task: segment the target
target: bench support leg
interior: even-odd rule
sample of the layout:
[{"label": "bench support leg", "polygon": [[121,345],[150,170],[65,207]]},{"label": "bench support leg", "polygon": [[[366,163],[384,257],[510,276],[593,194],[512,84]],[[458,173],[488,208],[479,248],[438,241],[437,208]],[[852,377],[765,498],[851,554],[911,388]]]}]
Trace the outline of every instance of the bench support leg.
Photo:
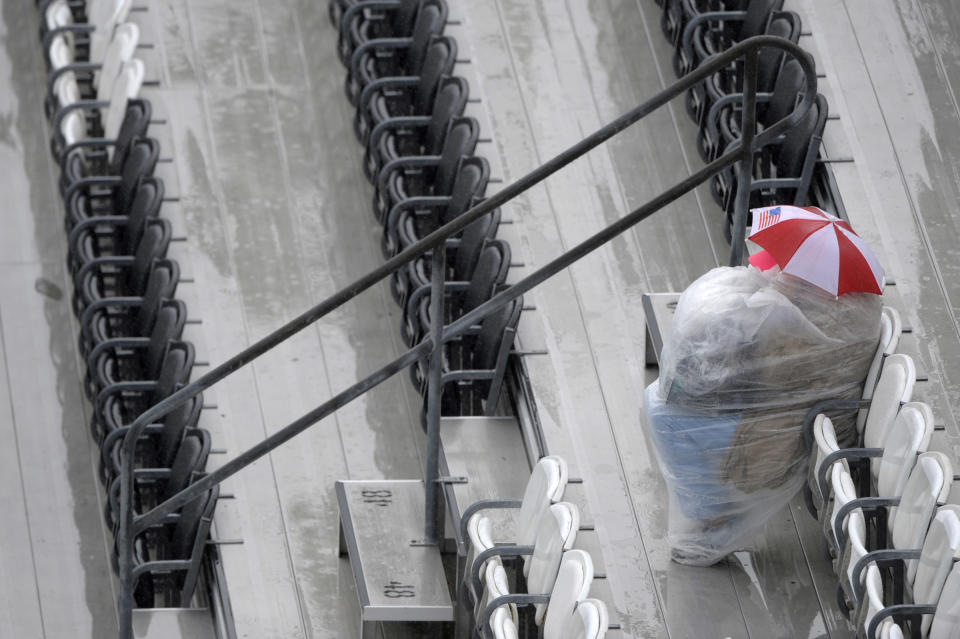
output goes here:
[{"label": "bench support leg", "polygon": [[378,639],[380,635],[378,631],[378,623],[371,621],[363,621],[361,618],[361,639]]},{"label": "bench support leg", "polygon": [[649,328],[645,328],[645,362],[646,366],[657,366],[658,364],[655,347],[650,334]]}]

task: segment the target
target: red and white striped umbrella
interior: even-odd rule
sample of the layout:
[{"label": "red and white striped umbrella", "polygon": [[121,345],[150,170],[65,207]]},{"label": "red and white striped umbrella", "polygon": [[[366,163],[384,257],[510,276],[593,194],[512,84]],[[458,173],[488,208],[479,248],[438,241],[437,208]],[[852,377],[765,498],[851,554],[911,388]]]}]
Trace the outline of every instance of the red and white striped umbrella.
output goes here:
[{"label": "red and white striped umbrella", "polygon": [[[867,292],[881,295],[885,272],[872,250],[851,228],[848,223],[816,207],[781,206],[753,209],[753,228],[749,238],[764,249],[783,271],[801,278],[835,295],[851,292]],[[750,261],[761,268],[764,258],[760,256],[751,256]]]}]

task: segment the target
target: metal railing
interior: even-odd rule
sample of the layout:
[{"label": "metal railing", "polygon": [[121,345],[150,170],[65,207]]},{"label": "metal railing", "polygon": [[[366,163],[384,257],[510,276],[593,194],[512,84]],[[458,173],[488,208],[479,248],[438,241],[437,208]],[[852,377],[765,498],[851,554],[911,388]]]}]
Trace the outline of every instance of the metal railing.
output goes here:
[{"label": "metal railing", "polygon": [[[438,475],[441,346],[507,303],[525,293],[709,179],[718,172],[739,163],[731,262],[742,264],[743,243],[755,152],[799,121],[813,104],[816,94],[816,76],[812,59],[796,44],[777,37],[757,35],[703,62],[699,67],[642,104],[604,126],[472,208],[217,367],[142,413],[131,425],[121,447],[120,518],[117,541],[121,587],[119,602],[120,639],[132,639],[134,540],[145,529],[218,484],[403,369],[430,355],[428,378],[428,452],[425,473],[426,503],[425,542],[436,543],[440,522]],[[503,205],[716,72],[743,58],[744,96],[742,115],[742,139],[717,159],[446,326],[443,325],[442,300],[445,240],[482,216]],[[142,515],[133,512],[133,460],[136,443],[146,426],[330,313],[428,250],[432,250],[432,316],[430,334],[414,347]],[[805,72],[806,84],[801,101],[790,115],[756,134],[756,93],[757,57],[761,48],[779,48],[798,60]]]}]

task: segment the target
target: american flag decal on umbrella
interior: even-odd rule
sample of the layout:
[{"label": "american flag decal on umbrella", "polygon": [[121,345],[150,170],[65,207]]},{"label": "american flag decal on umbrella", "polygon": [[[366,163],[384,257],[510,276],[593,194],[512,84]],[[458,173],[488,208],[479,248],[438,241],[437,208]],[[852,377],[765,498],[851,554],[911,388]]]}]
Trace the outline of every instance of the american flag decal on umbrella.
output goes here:
[{"label": "american flag decal on umbrella", "polygon": [[773,224],[777,223],[780,219],[781,207],[777,206],[753,210],[754,216],[752,229],[753,233],[762,230]]}]

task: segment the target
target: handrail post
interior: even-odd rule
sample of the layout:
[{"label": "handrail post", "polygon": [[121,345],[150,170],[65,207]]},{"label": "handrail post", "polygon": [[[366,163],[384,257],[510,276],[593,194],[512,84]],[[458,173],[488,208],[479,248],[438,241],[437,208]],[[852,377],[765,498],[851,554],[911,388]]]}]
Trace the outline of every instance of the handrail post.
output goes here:
[{"label": "handrail post", "polygon": [[741,141],[740,152],[741,158],[738,164],[737,192],[735,197],[733,227],[731,238],[730,266],[740,266],[744,264],[746,219],[749,206],[751,191],[754,160],[754,139],[756,132],[756,100],[759,48],[745,50],[744,85],[744,101],[741,118]]},{"label": "handrail post", "polygon": [[[431,271],[431,294],[430,307],[431,317],[430,336],[433,346],[430,357],[427,399],[427,450],[425,476],[425,544],[438,544],[441,525],[439,470],[441,398],[443,390],[441,381],[443,358],[443,345],[442,336],[444,325],[444,286],[446,263],[445,248],[446,242],[442,242],[433,249]],[[438,226],[442,226],[437,212]]]}]

